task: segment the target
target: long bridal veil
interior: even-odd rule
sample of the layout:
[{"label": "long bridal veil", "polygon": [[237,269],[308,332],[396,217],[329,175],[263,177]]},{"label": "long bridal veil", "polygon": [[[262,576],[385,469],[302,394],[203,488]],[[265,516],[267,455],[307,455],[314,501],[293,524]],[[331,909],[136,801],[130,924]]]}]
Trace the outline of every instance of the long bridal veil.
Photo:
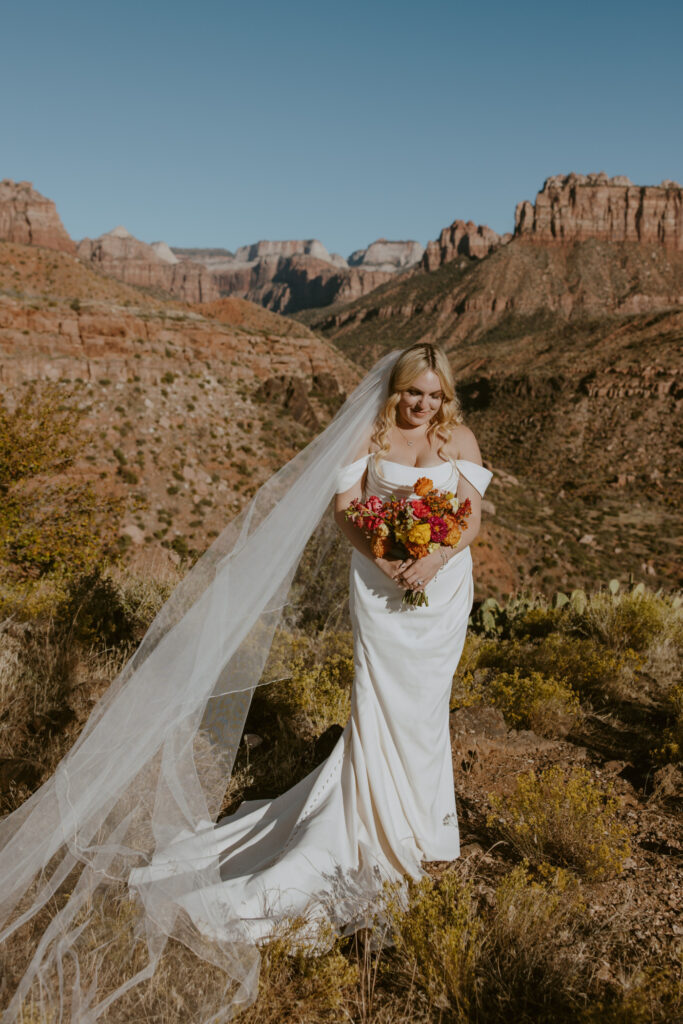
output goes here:
[{"label": "long bridal veil", "polygon": [[[11,1023],[22,1019],[96,1021],[131,987],[152,976],[169,938],[179,939],[200,957],[225,971],[225,994],[205,1022],[228,1020],[232,1008],[255,998],[260,957],[236,914],[208,899],[203,909],[208,931],[218,937],[211,943],[193,926],[178,903],[186,891],[198,892],[220,882],[217,862],[202,863],[139,888],[138,915],[128,934],[120,932],[106,941],[97,934],[98,899],[106,892],[125,893],[128,875],[175,839],[211,826],[221,807],[254,688],[259,685],[275,628],[293,595],[292,580],[306,544],[334,497],[336,473],[353,459],[361,438],[378,413],[386,394],[390,371],[398,352],[384,357],[354,391],[326,429],[259,489],[247,508],[219,536],[174,591],[153,622],[138,649],[95,708],[79,738],[49,781],[0,825],[0,942],[27,926],[40,936],[2,1019]],[[110,953],[109,943],[117,942],[117,959],[130,967],[106,993],[98,992],[97,969]]]}]

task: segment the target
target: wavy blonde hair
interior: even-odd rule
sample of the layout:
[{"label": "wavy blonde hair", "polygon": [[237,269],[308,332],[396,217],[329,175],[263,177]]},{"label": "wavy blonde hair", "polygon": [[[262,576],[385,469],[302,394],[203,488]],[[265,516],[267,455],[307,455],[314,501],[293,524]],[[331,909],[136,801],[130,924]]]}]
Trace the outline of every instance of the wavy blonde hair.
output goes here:
[{"label": "wavy blonde hair", "polygon": [[442,457],[442,449],[450,441],[453,427],[463,422],[461,406],[456,395],[452,371],[446,355],[441,348],[428,343],[418,343],[405,350],[394,365],[390,378],[387,399],[375,422],[370,442],[377,446],[377,455],[384,455],[389,451],[388,434],[396,424],[396,411],[402,392],[408,389],[423,372],[430,370],[438,375],[443,395],[441,406],[430,422],[426,435],[431,441],[434,436],[439,440],[438,454]]}]

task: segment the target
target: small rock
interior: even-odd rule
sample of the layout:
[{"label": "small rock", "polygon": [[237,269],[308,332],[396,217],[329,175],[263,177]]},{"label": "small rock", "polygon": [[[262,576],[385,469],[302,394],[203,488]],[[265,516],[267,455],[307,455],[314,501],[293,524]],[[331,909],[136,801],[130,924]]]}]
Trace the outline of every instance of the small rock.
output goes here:
[{"label": "small rock", "polygon": [[501,711],[497,708],[486,706],[473,706],[458,709],[451,716],[451,724],[455,734],[472,733],[492,738],[504,737],[508,731]]},{"label": "small rock", "polygon": [[484,852],[482,846],[475,842],[464,845],[460,849],[461,857],[466,858],[476,855],[480,855]]},{"label": "small rock", "polygon": [[244,733],[243,741],[249,749],[253,749],[257,747],[263,743],[263,739],[256,734],[248,733]]}]

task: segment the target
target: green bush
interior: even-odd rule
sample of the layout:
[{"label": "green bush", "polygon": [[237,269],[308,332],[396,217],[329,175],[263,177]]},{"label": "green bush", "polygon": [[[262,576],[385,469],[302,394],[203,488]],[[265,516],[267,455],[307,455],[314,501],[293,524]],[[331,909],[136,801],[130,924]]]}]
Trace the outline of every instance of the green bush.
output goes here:
[{"label": "green bush", "polygon": [[278,679],[259,692],[259,697],[280,714],[297,721],[299,730],[305,736],[317,736],[332,725],[346,725],[350,712],[350,694],[354,676],[353,645],[350,631],[328,631],[316,638],[282,630],[276,636],[264,677]]}]

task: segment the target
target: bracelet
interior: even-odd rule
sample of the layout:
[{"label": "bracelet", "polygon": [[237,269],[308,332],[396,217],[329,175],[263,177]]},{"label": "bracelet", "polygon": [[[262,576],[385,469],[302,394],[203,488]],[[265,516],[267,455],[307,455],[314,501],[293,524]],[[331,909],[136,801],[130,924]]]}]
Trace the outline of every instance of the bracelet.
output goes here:
[{"label": "bracelet", "polygon": [[441,569],[445,566],[449,560],[449,557],[447,553],[445,548],[442,547],[440,551],[441,565]]}]

